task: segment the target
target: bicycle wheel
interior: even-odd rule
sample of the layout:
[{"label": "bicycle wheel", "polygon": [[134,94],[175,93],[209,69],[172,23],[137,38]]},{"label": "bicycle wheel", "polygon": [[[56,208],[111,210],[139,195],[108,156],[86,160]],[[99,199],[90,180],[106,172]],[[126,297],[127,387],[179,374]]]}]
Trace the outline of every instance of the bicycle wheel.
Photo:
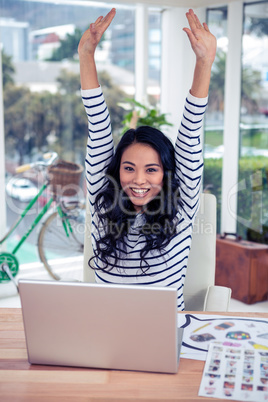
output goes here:
[{"label": "bicycle wheel", "polygon": [[[81,205],[81,209],[71,210],[62,218],[59,216],[58,212],[54,212],[44,221],[39,233],[38,240],[38,250],[40,259],[53,279],[60,280],[68,280],[83,281],[83,260],[84,242],[85,220],[85,208]],[[63,225],[67,225],[69,234],[67,237],[67,235]]]}]

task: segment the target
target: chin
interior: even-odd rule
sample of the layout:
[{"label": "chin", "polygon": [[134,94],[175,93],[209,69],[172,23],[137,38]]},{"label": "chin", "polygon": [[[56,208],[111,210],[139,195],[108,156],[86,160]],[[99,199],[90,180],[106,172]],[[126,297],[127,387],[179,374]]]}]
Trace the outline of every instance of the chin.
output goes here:
[{"label": "chin", "polygon": [[135,208],[139,208],[140,209],[147,205],[147,203],[140,203],[132,202],[132,203],[134,207]]}]

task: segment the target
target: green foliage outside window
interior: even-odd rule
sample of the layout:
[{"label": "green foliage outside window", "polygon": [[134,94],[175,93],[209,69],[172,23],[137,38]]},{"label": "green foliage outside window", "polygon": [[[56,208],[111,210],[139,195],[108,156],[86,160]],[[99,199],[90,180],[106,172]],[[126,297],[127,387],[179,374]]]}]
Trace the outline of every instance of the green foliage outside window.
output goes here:
[{"label": "green foliage outside window", "polygon": [[[261,71],[255,70],[249,66],[244,65],[242,71],[241,96],[241,106],[244,106],[249,114],[259,111],[259,100],[261,96],[263,88],[262,89]],[[209,93],[209,110],[214,110],[223,111],[224,107],[224,96],[225,74],[226,58],[226,54],[223,50],[218,50],[212,70],[210,86]]]},{"label": "green foliage outside window", "polygon": [[[238,183],[240,183],[240,191],[238,191],[238,212],[237,210],[238,222],[237,232],[244,239],[248,239],[256,242],[268,244],[268,162],[267,157],[241,157],[239,163],[239,176]],[[217,226],[219,229],[221,217],[220,215],[222,199],[221,189],[222,179],[222,159],[214,159],[205,159],[204,166],[204,190],[210,192],[216,196],[217,200]]]},{"label": "green foliage outside window", "polygon": [[126,110],[131,110],[125,116],[124,120],[122,121],[123,127],[122,134],[129,129],[139,127],[144,125],[149,126],[156,128],[160,130],[165,126],[172,126],[172,124],[168,122],[167,118],[167,114],[162,113],[155,107],[151,106],[147,106],[135,100],[130,98],[126,98],[124,103],[120,103],[121,107]]},{"label": "green foliage outside window", "polygon": [[[79,42],[82,36],[83,32],[80,28],[75,28],[75,30],[73,34],[68,34],[67,33],[66,38],[60,40],[60,46],[56,49],[54,49],[52,56],[47,60],[49,61],[60,61],[65,59],[72,60],[77,58],[77,50]],[[105,41],[105,34],[101,39],[99,46],[101,49],[104,39]]]},{"label": "green foliage outside window", "polygon": [[[5,141],[8,160],[15,151],[19,154],[19,164],[25,163],[25,155],[32,157],[38,152],[43,153],[51,150],[58,152],[61,158],[76,162],[83,163],[86,148],[87,132],[87,119],[80,95],[80,79],[79,75],[66,70],[62,70],[57,80],[58,84],[58,90],[55,94],[48,91],[32,92],[25,86],[19,86],[15,84],[13,79],[14,69],[11,58],[3,54],[2,63],[3,73]],[[122,108],[117,105],[119,101],[125,98],[126,94],[115,85],[107,72],[101,72],[98,77],[106,95],[106,101],[111,114],[111,122],[116,143],[121,129],[125,113]]]}]

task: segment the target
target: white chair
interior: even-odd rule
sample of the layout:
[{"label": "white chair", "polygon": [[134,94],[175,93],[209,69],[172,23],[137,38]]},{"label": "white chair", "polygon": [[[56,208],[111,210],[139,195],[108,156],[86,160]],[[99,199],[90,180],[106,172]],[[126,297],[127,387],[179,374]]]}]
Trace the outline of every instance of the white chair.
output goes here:
[{"label": "white chair", "polygon": [[228,311],[229,303],[232,289],[215,285],[216,253],[216,198],[213,194],[202,193],[200,199],[200,208],[196,217],[193,230],[192,244],[189,256],[187,271],[184,288],[185,309],[188,311]]},{"label": "white chair", "polygon": [[[216,198],[212,194],[201,194],[199,211],[195,221],[193,234],[192,245],[190,253],[184,290],[185,308],[188,311],[228,311],[229,302],[231,294],[231,289],[218,286],[214,286],[215,282],[216,248]],[[92,253],[91,237],[90,236],[91,220],[89,210],[89,205],[87,200],[87,207],[85,231],[84,269],[84,282],[95,282],[94,271],[88,265],[88,261]]]}]

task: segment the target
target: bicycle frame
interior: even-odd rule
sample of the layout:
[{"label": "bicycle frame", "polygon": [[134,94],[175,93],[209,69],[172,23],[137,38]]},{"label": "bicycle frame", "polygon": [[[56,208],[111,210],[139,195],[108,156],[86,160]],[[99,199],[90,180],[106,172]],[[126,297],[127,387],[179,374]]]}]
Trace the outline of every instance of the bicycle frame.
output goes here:
[{"label": "bicycle frame", "polygon": [[[7,239],[8,239],[21,222],[32,207],[48,186],[48,182],[45,182],[40,189],[37,195],[31,200],[22,213],[19,218],[11,228],[4,238],[0,240],[0,246]],[[13,250],[12,253],[14,255],[25,241],[46,213],[54,200],[53,195],[47,202],[42,209],[31,225],[28,230],[22,237]],[[67,237],[72,233],[72,228],[70,223],[66,215],[61,208],[60,204],[57,205],[57,210],[60,217]]]}]

